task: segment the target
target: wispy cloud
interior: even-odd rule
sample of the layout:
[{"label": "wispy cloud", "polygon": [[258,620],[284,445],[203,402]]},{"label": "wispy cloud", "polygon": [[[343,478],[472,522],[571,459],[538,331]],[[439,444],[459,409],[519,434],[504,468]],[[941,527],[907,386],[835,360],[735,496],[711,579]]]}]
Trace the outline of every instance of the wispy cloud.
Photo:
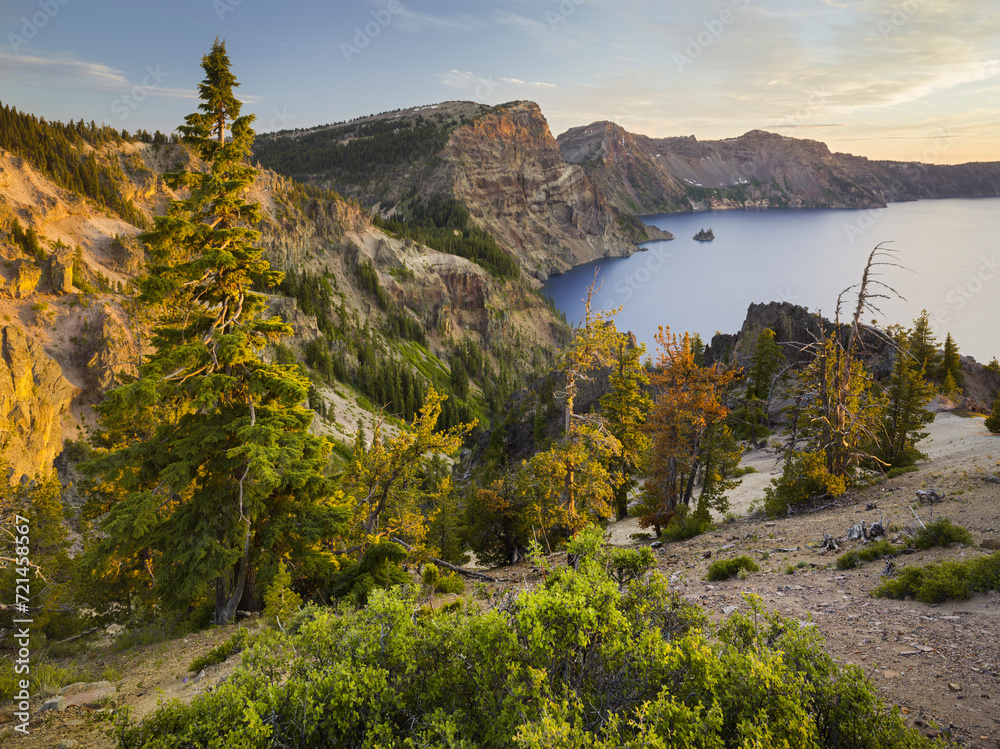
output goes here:
[{"label": "wispy cloud", "polygon": [[426,13],[415,12],[404,6],[394,22],[402,29],[411,33],[420,34],[426,32],[441,32],[453,34],[464,34],[483,28],[486,23],[481,19],[466,13],[451,17],[447,17]]},{"label": "wispy cloud", "polygon": [[[122,72],[104,64],[76,59],[67,55],[48,57],[17,54],[0,53],[0,75],[10,81],[19,81],[49,87],[79,89],[125,93],[138,86],[145,86],[146,95],[172,98],[197,99],[197,92],[193,89],[172,88],[158,84],[170,74],[158,69],[149,69],[140,76],[138,81],[133,81]],[[151,75],[157,81],[157,85],[151,86],[142,82]],[[253,96],[240,97],[244,101],[255,101]]]},{"label": "wispy cloud", "polygon": [[0,53],[0,72],[5,78],[45,85],[54,85],[102,90],[119,90],[131,86],[128,80],[121,72],[103,64],[77,60],[67,56],[52,58],[19,54]]},{"label": "wispy cloud", "polygon": [[514,78],[500,77],[498,80],[512,85],[530,87],[553,88],[559,88],[554,84],[541,81],[532,81],[534,82],[525,81]]}]

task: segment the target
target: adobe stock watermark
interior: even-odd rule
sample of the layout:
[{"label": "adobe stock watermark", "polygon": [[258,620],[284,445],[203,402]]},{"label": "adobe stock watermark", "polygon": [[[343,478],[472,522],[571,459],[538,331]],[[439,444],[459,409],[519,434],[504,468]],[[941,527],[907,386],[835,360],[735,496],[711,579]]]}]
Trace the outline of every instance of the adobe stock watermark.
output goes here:
[{"label": "adobe stock watermark", "polygon": [[346,62],[350,63],[353,57],[359,54],[369,46],[373,40],[381,34],[391,23],[394,17],[402,13],[403,7],[399,0],[389,0],[385,7],[370,11],[373,20],[367,22],[363,26],[355,26],[352,40],[353,44],[341,41],[340,48]]},{"label": "adobe stock watermark", "polygon": [[269,123],[269,130],[288,129],[288,126],[292,120],[297,118],[298,115],[288,112],[287,106],[279,110],[276,108],[272,108],[272,117]]},{"label": "adobe stock watermark", "polygon": [[128,93],[115,99],[111,105],[111,110],[118,115],[120,120],[125,120],[151,93],[157,89],[162,82],[169,74],[162,71],[159,66],[155,68],[146,67],[147,75],[143,78],[142,83],[137,85]]},{"label": "adobe stock watermark", "polygon": [[624,278],[620,279],[615,283],[614,291],[623,303],[628,301],[636,292],[648,283],[672,256],[672,252],[666,249],[665,243],[661,242],[654,247],[643,253],[645,260],[640,267],[632,271]]},{"label": "adobe stock watermark", "polygon": [[13,730],[27,736],[29,732],[29,725],[31,653],[30,647],[31,633],[30,629],[33,619],[28,617],[31,597],[32,567],[30,558],[31,536],[30,520],[17,514],[15,518],[13,543],[15,553],[14,578],[15,587],[13,608],[18,618],[13,619],[13,641],[15,645],[13,672],[20,678],[11,684],[18,689],[13,698],[15,709],[14,716],[17,722]]},{"label": "adobe stock watermark", "polygon": [[751,5],[750,0],[735,0],[728,7],[721,11],[717,17],[703,21],[704,30],[686,38],[686,45],[683,53],[675,52],[672,57],[678,71],[683,71],[703,55],[705,51],[713,45],[738,18],[740,14],[746,11]]},{"label": "adobe stock watermark", "polygon": [[472,92],[472,99],[477,102],[484,103],[489,99],[499,86],[493,79],[492,74],[488,78],[476,77],[476,86]]},{"label": "adobe stock watermark", "polygon": [[224,20],[225,16],[233,11],[242,4],[243,0],[213,0],[213,9],[215,10],[220,21]]},{"label": "adobe stock watermark", "polygon": [[[981,257],[979,267],[966,278],[964,282],[958,284],[948,291],[945,297],[945,301],[949,306],[951,312],[960,312],[975,297],[994,284],[1000,275],[1000,253],[995,253],[990,257]],[[935,326],[942,328],[948,325],[951,320],[949,310],[937,310],[931,316]]]},{"label": "adobe stock watermark", "polygon": [[887,39],[892,35],[899,31],[919,12],[927,0],[905,0],[905,1],[892,7],[892,11],[886,19],[879,19],[877,26],[883,40]]},{"label": "adobe stock watermark", "polygon": [[787,287],[784,289],[779,288],[775,290],[774,296],[774,300],[780,303],[786,302],[792,304],[798,304],[800,297],[791,287]]},{"label": "adobe stock watermark", "polygon": [[40,0],[37,4],[39,10],[31,15],[22,17],[22,22],[20,33],[12,32],[8,33],[8,39],[15,54],[37,36],[41,29],[45,28],[56,16],[62,7],[68,5],[71,0]]},{"label": "adobe stock watermark", "polygon": [[567,21],[586,0],[561,0],[556,11],[551,10],[547,11],[545,17],[552,30],[558,30],[559,26]]}]

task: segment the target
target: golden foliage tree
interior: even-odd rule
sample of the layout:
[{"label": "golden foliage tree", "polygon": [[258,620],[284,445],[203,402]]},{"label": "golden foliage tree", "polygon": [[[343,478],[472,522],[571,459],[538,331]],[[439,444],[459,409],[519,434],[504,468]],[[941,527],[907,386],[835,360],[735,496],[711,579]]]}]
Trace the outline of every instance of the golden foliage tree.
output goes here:
[{"label": "golden foliage tree", "polygon": [[721,396],[735,376],[733,372],[725,372],[715,365],[704,367],[696,363],[688,333],[681,338],[662,326],[656,336],[659,347],[657,365],[650,379],[658,393],[656,403],[646,426],[652,441],[652,452],[647,471],[641,526],[654,528],[657,532],[678,513],[678,507],[689,507],[708,442],[707,438],[714,425],[721,424],[728,413]]},{"label": "golden foliage tree", "polygon": [[343,486],[351,507],[350,540],[366,547],[382,539],[398,537],[415,546],[423,545],[430,520],[424,506],[421,484],[421,470],[427,457],[437,454],[450,454],[457,450],[465,436],[475,424],[463,424],[439,433],[436,427],[446,397],[430,388],[424,404],[413,424],[393,436],[383,437],[381,424],[376,426],[371,444],[366,448],[358,446],[344,478]]}]

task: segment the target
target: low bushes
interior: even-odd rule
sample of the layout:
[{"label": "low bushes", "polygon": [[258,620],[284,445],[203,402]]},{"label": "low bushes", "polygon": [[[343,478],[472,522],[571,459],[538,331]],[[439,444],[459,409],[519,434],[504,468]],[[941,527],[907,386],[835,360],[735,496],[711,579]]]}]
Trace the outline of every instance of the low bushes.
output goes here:
[{"label": "low bushes", "polygon": [[925,603],[938,603],[949,599],[960,600],[968,598],[974,593],[1000,589],[1000,551],[991,555],[964,562],[945,561],[921,566],[912,566],[901,569],[896,577],[882,583],[871,592],[872,597],[885,597],[899,599],[910,597]]},{"label": "low bushes", "polygon": [[956,542],[971,546],[976,545],[968,530],[962,526],[954,525],[947,517],[929,523],[917,533],[914,539],[914,545],[919,549],[927,549],[937,546],[945,546]]},{"label": "low bushes", "polygon": [[366,608],[354,611],[312,610],[289,628],[295,634],[277,633],[244,651],[242,662],[227,681],[186,705],[170,702],[138,724],[119,723],[115,731],[122,749],[163,749],[182,746],[294,747],[500,747],[553,748],[790,746],[871,749],[931,747],[930,741],[907,727],[896,709],[887,712],[857,666],[840,667],[824,651],[818,630],[764,611],[759,600],[748,596],[749,614],[733,614],[714,638],[704,634],[702,611],[670,591],[664,576],[653,574],[620,586],[597,561],[583,557],[576,572],[570,567],[549,574],[541,588],[501,598],[506,603],[485,611],[477,604],[432,611],[421,608],[415,591],[371,589]]},{"label": "low bushes", "polygon": [[903,552],[906,547],[897,547],[883,539],[869,544],[861,548],[848,551],[838,557],[836,564],[837,568],[843,570],[851,569],[864,563],[874,561]]},{"label": "low bushes", "polygon": [[759,567],[754,560],[747,556],[743,555],[729,559],[718,560],[710,565],[705,579],[709,581],[719,581],[728,579],[739,574],[741,569],[747,572],[755,572],[759,571]]}]

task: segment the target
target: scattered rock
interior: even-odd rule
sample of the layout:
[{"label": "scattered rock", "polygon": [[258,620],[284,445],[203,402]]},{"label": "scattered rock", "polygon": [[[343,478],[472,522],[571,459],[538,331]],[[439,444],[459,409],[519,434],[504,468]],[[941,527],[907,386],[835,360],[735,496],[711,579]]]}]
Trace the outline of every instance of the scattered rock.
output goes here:
[{"label": "scattered rock", "polygon": [[953,692],[958,692],[962,691],[962,687],[958,684],[952,682],[948,684],[949,689]]},{"label": "scattered rock", "polygon": [[66,697],[70,697],[85,692],[100,689],[115,689],[109,680],[95,682],[76,682],[60,688],[59,694]]},{"label": "scattered rock", "polygon": [[940,501],[945,497],[944,493],[934,489],[930,489],[926,490],[917,490],[916,495],[918,500],[922,505],[925,501],[932,504]]},{"label": "scattered rock", "polygon": [[877,503],[875,502],[868,502],[866,505],[865,510],[867,511],[871,511],[877,509]]},{"label": "scattered rock", "polygon": [[[74,690],[72,694],[65,695],[67,699],[66,703],[67,707],[75,705],[83,705],[89,707],[100,707],[116,695],[117,691],[116,687],[107,681],[82,684],[83,688]],[[78,685],[69,685],[75,687]]]},{"label": "scattered rock", "polygon": [[36,713],[40,713],[50,711],[61,711],[65,710],[66,704],[66,698],[60,695],[45,700],[37,710]]},{"label": "scattered rock", "polygon": [[980,547],[988,550],[995,551],[1000,550],[1000,540],[994,539],[987,539],[979,543]]},{"label": "scattered rock", "polygon": [[996,484],[1000,484],[1000,476],[996,475],[990,475],[982,477],[983,481]]},{"label": "scattered rock", "polygon": [[726,616],[730,615],[736,611],[737,611],[738,607],[734,605],[730,605],[723,607],[722,612]]},{"label": "scattered rock", "polygon": [[78,741],[71,739],[62,739],[58,745],[58,749],[74,749],[79,746]]},{"label": "scattered rock", "polygon": [[713,555],[712,554],[711,550],[707,550],[702,553],[702,557],[703,559],[707,559],[711,557]]}]

